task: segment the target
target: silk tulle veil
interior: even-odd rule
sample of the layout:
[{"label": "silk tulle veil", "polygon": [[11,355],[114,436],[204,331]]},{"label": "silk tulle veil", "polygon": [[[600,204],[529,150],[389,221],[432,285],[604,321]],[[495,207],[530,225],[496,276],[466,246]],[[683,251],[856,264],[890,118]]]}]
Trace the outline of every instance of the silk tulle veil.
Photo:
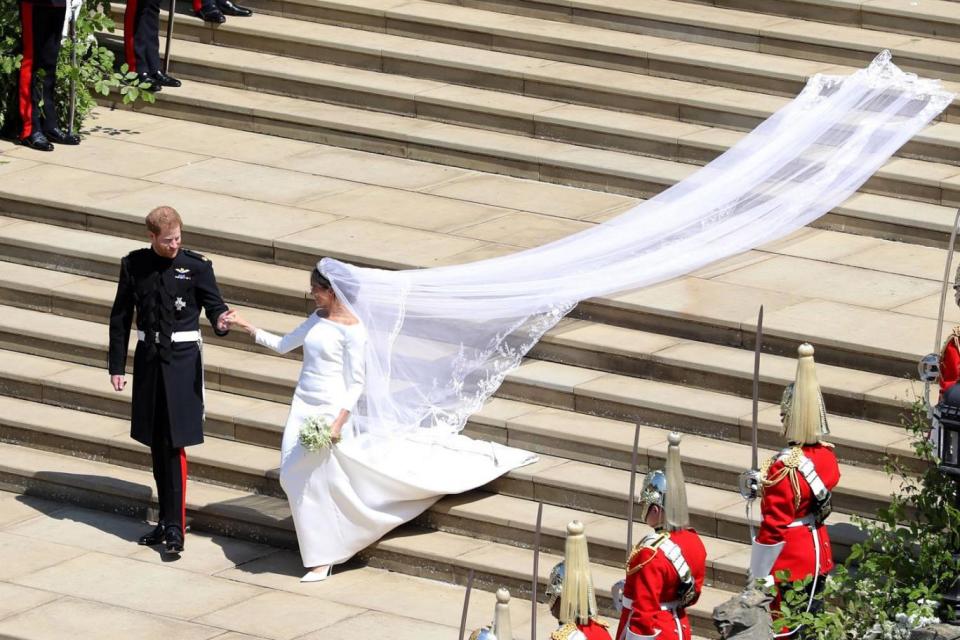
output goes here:
[{"label": "silk tulle veil", "polygon": [[[536,342],[581,300],[643,287],[678,276],[784,236],[819,218],[853,194],[893,153],[948,106],[954,97],[935,82],[899,70],[885,50],[867,67],[847,76],[815,75],[799,95],[725,153],[683,181],[608,222],[545,245],[506,256],[456,266],[396,271],[357,267],[327,258],[318,266],[367,329],[366,387],[352,419],[360,438],[340,453],[357,469],[376,470],[412,490],[402,519],[444,493],[454,493],[478,486],[534,458],[532,454],[456,435]],[[387,504],[379,489],[369,498]]]}]

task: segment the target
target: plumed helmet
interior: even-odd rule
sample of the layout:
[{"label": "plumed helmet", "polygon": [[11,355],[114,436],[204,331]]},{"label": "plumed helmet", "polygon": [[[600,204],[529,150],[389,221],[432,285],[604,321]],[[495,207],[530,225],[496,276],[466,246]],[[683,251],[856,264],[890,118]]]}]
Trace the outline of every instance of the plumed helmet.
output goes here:
[{"label": "plumed helmet", "polygon": [[816,375],[813,346],[805,342],[798,349],[798,362],[795,382],[785,387],[781,402],[781,416],[784,428],[784,436],[788,443],[801,444],[812,444],[820,441],[822,435],[829,434],[826,409],[822,394]]},{"label": "plumed helmet", "polygon": [[668,436],[667,460],[664,471],[657,470],[649,472],[644,479],[639,500],[641,508],[640,518],[645,521],[651,507],[655,505],[662,509],[663,515],[662,526],[672,531],[690,527],[685,486],[685,480],[682,469],[679,448],[681,434],[672,431]]},{"label": "plumed helmet", "polygon": [[665,501],[667,490],[667,482],[666,475],[661,469],[648,472],[643,481],[639,498],[640,510],[640,520],[645,521],[651,507],[655,505],[665,510]]},{"label": "plumed helmet", "polygon": [[547,607],[551,607],[561,595],[563,587],[565,572],[565,564],[562,560],[552,568],[545,591]]},{"label": "plumed helmet", "polygon": [[469,637],[469,640],[497,640],[497,636],[494,634],[493,630],[489,627],[485,627],[474,630]]},{"label": "plumed helmet", "polygon": [[561,623],[586,624],[599,613],[593,586],[585,527],[580,521],[575,520],[568,523],[565,547],[563,584],[561,593],[559,618]]}]

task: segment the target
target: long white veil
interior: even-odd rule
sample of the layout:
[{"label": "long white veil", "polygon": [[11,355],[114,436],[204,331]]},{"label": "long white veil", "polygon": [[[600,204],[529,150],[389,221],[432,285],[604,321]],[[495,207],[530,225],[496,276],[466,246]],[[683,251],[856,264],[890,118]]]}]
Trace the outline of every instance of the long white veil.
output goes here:
[{"label": "long white veil", "polygon": [[581,300],[658,283],[779,238],[817,219],[854,193],[896,150],[948,106],[954,97],[937,83],[898,70],[885,50],[867,67],[847,77],[815,75],[797,97],[716,160],[682,182],[612,220],[550,244],[502,257],[456,266],[400,271],[359,268],[329,258],[318,266],[369,331],[365,393],[353,417],[359,432],[377,435],[457,433],[537,340]]}]

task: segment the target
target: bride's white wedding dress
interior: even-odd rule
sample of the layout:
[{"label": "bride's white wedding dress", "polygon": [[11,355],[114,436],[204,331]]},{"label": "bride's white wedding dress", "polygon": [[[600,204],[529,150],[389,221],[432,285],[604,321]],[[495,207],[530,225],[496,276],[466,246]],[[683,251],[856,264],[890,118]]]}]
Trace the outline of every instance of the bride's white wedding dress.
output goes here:
[{"label": "bride's white wedding dress", "polygon": [[358,432],[350,420],[344,425],[341,442],[334,449],[314,454],[299,445],[299,432],[304,418],[319,415],[332,422],[342,409],[352,412],[363,391],[366,332],[361,324],[344,325],[313,314],[291,333],[281,337],[260,329],[255,333],[255,342],[282,354],[303,346],[303,364],[282,438],[280,481],[289,501],[304,567],[313,567],[343,562],[399,525],[422,513],[444,494],[457,493],[483,485],[511,469],[537,460],[528,452],[457,435],[418,434],[401,436],[378,436]]}]

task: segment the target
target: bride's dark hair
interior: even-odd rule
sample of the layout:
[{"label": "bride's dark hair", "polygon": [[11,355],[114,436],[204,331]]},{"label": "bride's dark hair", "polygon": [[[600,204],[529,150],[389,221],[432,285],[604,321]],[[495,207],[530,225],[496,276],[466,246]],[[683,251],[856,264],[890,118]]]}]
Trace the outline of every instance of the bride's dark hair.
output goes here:
[{"label": "bride's dark hair", "polygon": [[327,290],[332,290],[332,286],[330,282],[320,271],[316,266],[312,271],[310,279],[311,286],[318,286]]}]

